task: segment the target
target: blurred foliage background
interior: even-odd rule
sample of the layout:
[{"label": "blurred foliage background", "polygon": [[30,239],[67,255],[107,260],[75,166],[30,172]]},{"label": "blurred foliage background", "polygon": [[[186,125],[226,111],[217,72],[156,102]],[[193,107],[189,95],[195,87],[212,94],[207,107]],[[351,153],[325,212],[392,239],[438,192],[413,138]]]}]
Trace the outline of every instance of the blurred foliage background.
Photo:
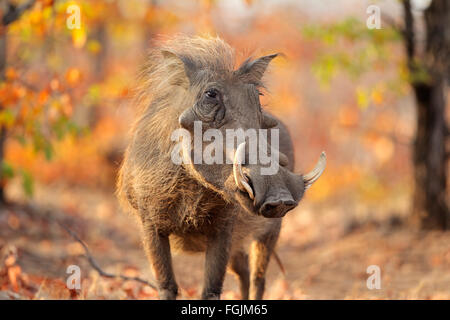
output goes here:
[{"label": "blurred foliage background", "polygon": [[[237,64],[250,55],[255,56],[277,52],[285,53],[285,58],[275,59],[266,78],[269,90],[262,98],[263,106],[282,118],[290,129],[295,143],[297,171],[305,172],[323,149],[327,152],[328,162],[326,172],[310,191],[305,200],[305,218],[301,223],[307,224],[313,219],[308,210],[329,212],[334,218],[327,221],[349,221],[354,217],[368,221],[410,216],[414,188],[413,151],[417,113],[410,83],[413,76],[420,80],[426,79],[427,73],[420,70],[413,75],[409,71],[401,34],[383,21],[381,29],[368,29],[366,25],[368,4],[376,4],[396,22],[402,21],[402,1],[331,1],[213,0],[191,1],[159,0],[87,0],[71,1],[57,0],[15,1],[0,0],[3,17],[12,5],[17,9],[27,6],[18,18],[0,29],[4,57],[0,83],[0,122],[3,142],[1,180],[8,201],[36,201],[43,204],[53,203],[69,212],[88,211],[87,216],[97,215],[109,220],[116,209],[113,195],[117,170],[128,139],[127,132],[135,114],[131,101],[136,75],[153,40],[179,33],[218,35],[236,49]],[[79,5],[81,12],[81,28],[69,30],[66,24],[69,14],[66,10],[70,4]],[[91,199],[88,209],[76,192],[101,192],[103,198]],[[294,237],[296,231],[288,227],[286,239]],[[450,255],[445,248],[443,264],[450,262]],[[305,237],[319,237],[321,230]],[[291,297],[303,297],[298,292]],[[446,120],[450,119],[447,106]],[[298,216],[303,213],[300,204]]]},{"label": "blurred foliage background", "polygon": [[[410,145],[414,134],[414,107],[410,96],[401,44],[392,29],[370,30],[366,27],[364,5],[361,6],[359,19],[339,15],[338,11],[324,9],[322,4],[298,4],[287,2],[281,5],[267,1],[207,1],[193,2],[128,0],[124,1],[77,1],[81,9],[81,29],[68,30],[66,9],[70,1],[39,1],[8,29],[8,55],[5,79],[1,85],[1,122],[9,131],[5,152],[4,175],[7,179],[15,172],[23,172],[23,183],[28,194],[32,193],[32,182],[48,184],[59,182],[113,188],[116,166],[127,139],[126,132],[133,115],[133,106],[128,104],[133,82],[151,40],[159,36],[179,33],[220,35],[235,48],[240,62],[247,56],[272,52],[283,52],[287,58],[276,60],[267,79],[270,93],[264,97],[263,104],[286,121],[292,132],[296,145],[298,170],[307,170],[304,165],[312,163],[320,150],[326,150],[330,159],[326,174],[308,197],[313,201],[340,200],[377,205],[381,200],[394,201],[400,205],[411,191]],[[330,25],[317,23],[326,13],[340,22]],[[348,11],[356,11],[349,1]]]}]

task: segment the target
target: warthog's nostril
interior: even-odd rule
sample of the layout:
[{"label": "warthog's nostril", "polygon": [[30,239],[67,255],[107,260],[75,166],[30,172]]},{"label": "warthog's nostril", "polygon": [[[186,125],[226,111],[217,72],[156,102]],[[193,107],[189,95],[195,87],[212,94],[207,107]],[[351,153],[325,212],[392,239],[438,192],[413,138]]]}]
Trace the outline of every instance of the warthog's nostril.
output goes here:
[{"label": "warthog's nostril", "polygon": [[288,199],[289,200],[285,200],[277,199],[279,200],[268,201],[263,204],[260,209],[260,213],[264,216],[270,218],[277,218],[282,217],[289,211],[294,208],[297,204],[294,200]]},{"label": "warthog's nostril", "polygon": [[261,206],[260,211],[261,214],[266,217],[273,215],[275,212],[276,214],[276,208],[278,207],[279,203],[271,202],[267,203],[267,202]]}]

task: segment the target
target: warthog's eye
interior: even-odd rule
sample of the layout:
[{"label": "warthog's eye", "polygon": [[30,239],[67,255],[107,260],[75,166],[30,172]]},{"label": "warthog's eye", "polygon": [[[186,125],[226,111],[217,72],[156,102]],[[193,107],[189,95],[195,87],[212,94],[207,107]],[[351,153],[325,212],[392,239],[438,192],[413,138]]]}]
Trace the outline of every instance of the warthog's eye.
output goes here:
[{"label": "warthog's eye", "polygon": [[203,91],[202,95],[195,105],[194,104],[194,109],[197,115],[202,121],[206,122],[210,122],[212,126],[219,126],[224,117],[225,109],[223,104],[221,92],[217,89],[213,88],[210,88]]},{"label": "warthog's eye", "polygon": [[205,91],[205,93],[206,97],[214,99],[215,98],[218,96],[218,91],[215,89],[209,89]]}]

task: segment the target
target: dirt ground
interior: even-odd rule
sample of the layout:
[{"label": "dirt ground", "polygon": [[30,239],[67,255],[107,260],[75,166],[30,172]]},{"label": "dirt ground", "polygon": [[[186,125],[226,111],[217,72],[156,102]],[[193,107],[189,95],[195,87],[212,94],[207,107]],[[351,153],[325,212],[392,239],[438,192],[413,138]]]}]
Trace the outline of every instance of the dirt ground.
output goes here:
[{"label": "dirt ground", "polygon": [[[403,221],[404,215],[393,209],[380,208],[371,210],[344,204],[313,205],[306,200],[285,218],[277,250],[286,270],[285,276],[273,259],[270,265],[266,285],[265,299],[450,299],[450,232],[415,232]],[[0,299],[157,299],[156,291],[138,282],[100,277],[84,257],[84,249],[56,221],[65,224],[87,243],[92,255],[104,271],[139,277],[154,282],[140,242],[140,228],[135,219],[120,211],[112,192],[81,188],[56,186],[38,188],[33,205],[39,209],[39,215],[21,207],[2,208],[0,212]],[[199,299],[203,277],[203,256],[178,254],[174,258],[175,272],[180,289],[180,299]],[[78,265],[81,270],[81,290],[68,290],[65,285],[68,275],[65,271],[69,265]],[[368,276],[366,270],[369,265],[378,265],[381,271],[381,289],[368,290],[366,283]],[[231,274],[227,274],[224,286],[223,299],[239,299],[238,283]],[[52,208],[48,212],[41,208]],[[16,196],[12,190],[11,199]]]}]

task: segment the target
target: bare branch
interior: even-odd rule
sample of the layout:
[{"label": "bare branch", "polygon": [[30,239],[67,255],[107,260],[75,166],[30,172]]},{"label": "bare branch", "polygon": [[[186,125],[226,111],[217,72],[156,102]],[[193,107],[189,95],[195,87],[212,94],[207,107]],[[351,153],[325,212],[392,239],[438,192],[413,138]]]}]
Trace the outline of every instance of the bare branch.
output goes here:
[{"label": "bare branch", "polygon": [[56,222],[71,235],[73,239],[74,239],[82,245],[85,252],[85,256],[92,267],[102,276],[108,278],[119,278],[128,281],[136,281],[147,285],[154,289],[156,289],[155,285],[145,280],[138,277],[131,277],[120,274],[114,274],[103,271],[98,264],[91,254],[86,244],[77,234],[62,223],[58,221]]},{"label": "bare branch", "polygon": [[[24,206],[18,206],[13,204],[7,205],[14,209],[20,209],[29,214],[31,214],[49,222],[55,222],[61,227],[75,240],[81,244],[85,252],[85,256],[92,267],[94,269],[98,272],[100,276],[107,278],[118,278],[127,281],[136,281],[146,285],[156,290],[156,286],[152,283],[141,278],[137,277],[130,277],[125,275],[119,274],[115,274],[106,272],[99,266],[97,262],[92,255],[86,243],[73,231],[61,222],[58,219],[51,215],[50,210],[45,210],[45,213],[41,213],[41,211],[35,206],[31,204]],[[63,213],[60,215],[64,215]]]},{"label": "bare branch", "polygon": [[407,55],[410,68],[413,67],[413,61],[415,54],[415,40],[414,23],[414,19],[411,8],[411,4],[410,0],[402,0],[404,15],[404,35]]},{"label": "bare branch", "polygon": [[6,26],[10,24],[19,19],[22,14],[27,10],[31,8],[32,8],[36,1],[37,0],[30,0],[28,1],[22,5],[18,6],[14,6],[13,4],[9,3],[8,6],[8,10],[4,15],[2,18],[2,22],[1,20],[3,26]]}]

